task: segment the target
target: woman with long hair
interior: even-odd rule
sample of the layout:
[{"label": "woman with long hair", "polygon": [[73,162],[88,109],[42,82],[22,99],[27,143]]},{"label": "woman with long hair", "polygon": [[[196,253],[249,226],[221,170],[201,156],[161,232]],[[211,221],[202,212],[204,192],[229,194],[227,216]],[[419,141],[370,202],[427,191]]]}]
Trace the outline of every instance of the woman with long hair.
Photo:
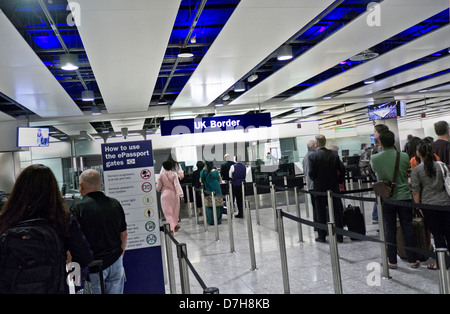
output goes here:
[{"label": "woman with long hair", "polygon": [[159,174],[156,187],[158,191],[161,191],[161,207],[165,216],[166,220],[170,225],[171,234],[178,231],[180,227],[178,224],[180,209],[180,200],[183,196],[183,191],[179,181],[177,173],[173,169],[173,163],[169,161],[163,161],[163,168],[165,171]]},{"label": "woman with long hair", "polygon": [[[71,215],[67,206],[61,194],[55,177],[50,168],[41,164],[36,164],[26,167],[20,174],[17,179],[10,195],[0,212],[0,234],[22,222],[34,219],[44,219],[53,227],[62,242],[64,251],[65,252],[69,251],[73,262],[79,263],[81,267],[86,266],[92,259],[92,254],[89,245],[82,232],[76,219]],[[0,253],[2,250],[2,243],[0,246]]]},{"label": "woman with long hair", "polygon": [[[214,166],[212,161],[205,161],[206,168],[200,172],[200,179],[204,186],[205,192],[209,193],[214,192],[216,196],[222,196],[221,186],[220,188],[221,177],[219,172]],[[206,217],[208,225],[214,225],[213,207],[206,206]],[[217,223],[221,225],[222,214],[222,210],[223,206],[216,206],[217,219]],[[214,203],[215,199],[212,200]]]},{"label": "woman with long hair", "polygon": [[[411,173],[411,185],[414,203],[421,203],[431,205],[446,206],[450,206],[450,198],[445,189],[444,182],[444,177],[440,166],[438,162],[434,161],[434,156],[431,144],[422,140],[417,146],[417,156],[421,159],[421,163],[414,168]],[[433,235],[436,248],[445,248],[450,250],[450,213],[437,210],[423,210],[425,222]],[[437,269],[436,264],[430,264],[427,269]],[[446,165],[443,165],[445,171],[447,171]]]}]

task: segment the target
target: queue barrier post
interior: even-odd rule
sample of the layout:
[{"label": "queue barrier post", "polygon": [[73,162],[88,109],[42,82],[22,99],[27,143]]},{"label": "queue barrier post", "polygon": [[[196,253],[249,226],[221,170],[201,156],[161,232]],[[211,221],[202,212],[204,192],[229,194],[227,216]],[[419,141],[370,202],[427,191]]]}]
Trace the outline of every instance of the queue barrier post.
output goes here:
[{"label": "queue barrier post", "polygon": [[[298,196],[298,189],[296,185],[294,188],[295,201],[295,205],[296,213],[298,218],[301,218],[301,214],[299,201]],[[304,242],[303,237],[302,227],[302,223],[299,223],[297,224],[298,228],[299,242]]]},{"label": "queue barrier post", "polygon": [[[364,201],[360,200],[359,203],[360,201],[360,206],[364,219],[365,222],[365,212]],[[358,189],[362,190],[362,180],[360,179],[358,179]],[[362,198],[362,192],[360,192],[358,196]]]},{"label": "queue barrier post", "polygon": [[234,240],[233,229],[233,217],[232,219],[233,214],[231,208],[232,208],[231,205],[230,195],[226,195],[227,212],[228,222],[229,237],[230,247],[230,252],[233,253],[235,252]]},{"label": "queue barrier post", "polygon": [[188,208],[189,219],[193,218],[192,217],[192,208],[190,200],[190,186],[193,186],[189,184],[187,184],[186,187],[186,197]]},{"label": "queue barrier post", "polygon": [[195,187],[193,184],[192,188],[193,194],[193,201],[194,213],[196,221],[196,224],[199,224],[199,220],[198,216],[199,217],[197,204],[196,193]]},{"label": "queue barrier post", "polygon": [[276,216],[276,196],[275,187],[273,183],[271,183],[270,188],[271,197],[271,201],[274,218],[274,228],[277,233],[278,230],[278,226]]},{"label": "queue barrier post", "polygon": [[208,231],[207,230],[206,212],[205,199],[204,190],[205,189],[201,188],[201,196],[202,204],[203,218],[204,228],[204,232]]},{"label": "queue barrier post", "polygon": [[327,197],[329,213],[329,222],[335,223],[334,208],[333,199],[332,195],[332,191],[330,190],[328,190],[327,193]]},{"label": "queue barrier post", "polygon": [[377,195],[377,206],[379,223],[380,239],[382,243],[381,244],[381,250],[383,273],[382,278],[387,279],[391,279],[390,275],[389,274],[388,259],[387,254],[387,247],[385,233],[384,217],[382,207],[381,197]]},{"label": "queue barrier post", "polygon": [[250,210],[248,201],[247,201],[243,204],[245,213],[244,218],[246,219],[247,225],[248,237],[249,243],[249,247],[251,263],[251,270],[257,270],[256,264],[256,260],[254,242],[252,226]]},{"label": "queue barrier post", "polygon": [[216,208],[215,196],[215,192],[213,190],[211,193],[212,202],[213,216],[214,222],[215,240],[218,241],[219,241],[219,235],[218,224],[218,220]]},{"label": "queue barrier post", "polygon": [[232,186],[232,182],[230,179],[228,182],[229,189],[230,201],[230,207],[226,209],[228,210],[226,211],[231,210],[232,214],[234,211],[234,199]]},{"label": "queue barrier post", "polygon": [[342,287],[342,282],[341,277],[339,257],[337,243],[337,235],[335,231],[335,222],[329,222],[328,225],[329,242],[330,250],[331,262],[333,277],[334,288],[335,294],[343,294]]},{"label": "queue barrier post", "polygon": [[276,211],[278,227],[278,234],[280,253],[280,258],[281,262],[282,272],[284,291],[285,294],[290,294],[289,276],[288,271],[287,257],[285,240],[284,227],[283,222],[282,211],[281,209],[277,209]]},{"label": "queue barrier post", "polygon": [[255,181],[253,184],[253,190],[255,206],[256,220],[256,224],[259,225],[260,225],[259,207],[258,196],[257,191],[257,187]]},{"label": "queue barrier post", "polygon": [[203,290],[203,294],[219,294],[219,289],[216,287],[209,287]]},{"label": "queue barrier post", "polygon": [[288,184],[287,182],[287,178],[288,177],[284,176],[284,184],[285,190],[286,206],[286,211],[289,212],[290,212],[289,193],[289,192],[287,188]]},{"label": "queue barrier post", "polygon": [[190,294],[190,287],[189,280],[188,265],[185,259],[186,256],[187,258],[187,248],[185,243],[179,243],[176,245],[177,249],[177,255],[179,262],[180,278],[182,294]]},{"label": "queue barrier post", "polygon": [[169,235],[170,233],[170,224],[168,223],[164,223],[163,225],[165,237],[164,235],[164,241],[166,249],[167,262],[167,266],[169,281],[170,293],[172,294],[176,294],[175,276],[174,271],[174,265],[171,240]]},{"label": "queue barrier post", "polygon": [[447,258],[448,252],[446,248],[436,248],[437,259],[437,263],[439,271],[439,284],[440,294],[450,294],[450,288],[449,273],[447,267]]}]

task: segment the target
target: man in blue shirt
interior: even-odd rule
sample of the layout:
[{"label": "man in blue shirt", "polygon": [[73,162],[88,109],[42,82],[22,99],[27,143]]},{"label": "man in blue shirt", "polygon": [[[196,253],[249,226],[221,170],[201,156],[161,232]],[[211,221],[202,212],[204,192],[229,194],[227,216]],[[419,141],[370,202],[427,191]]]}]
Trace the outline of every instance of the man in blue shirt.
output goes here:
[{"label": "man in blue shirt", "polygon": [[[244,206],[243,202],[242,185],[245,181],[246,177],[246,166],[239,162],[231,165],[229,172],[229,176],[232,182],[232,188],[233,196],[236,200],[236,202],[238,209],[238,214],[234,216],[238,218],[243,218],[243,206]],[[237,160],[239,161],[240,157],[238,156]]]}]

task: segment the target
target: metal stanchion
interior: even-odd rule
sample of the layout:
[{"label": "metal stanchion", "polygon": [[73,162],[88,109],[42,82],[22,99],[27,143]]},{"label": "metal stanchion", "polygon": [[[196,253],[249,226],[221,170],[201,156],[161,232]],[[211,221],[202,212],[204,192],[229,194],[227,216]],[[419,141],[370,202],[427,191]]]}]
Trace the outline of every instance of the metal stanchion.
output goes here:
[{"label": "metal stanchion", "polygon": [[392,278],[391,276],[390,278],[388,265],[387,248],[385,236],[385,231],[384,218],[381,201],[381,197],[377,196],[377,200],[378,216],[379,222],[380,240],[382,241],[381,246],[382,264],[383,270],[383,274],[382,278],[385,279],[390,279]]},{"label": "metal stanchion", "polygon": [[253,188],[254,198],[255,206],[256,220],[256,224],[259,225],[260,225],[259,207],[258,196],[257,192],[257,188],[256,183],[253,183]]},{"label": "metal stanchion", "polygon": [[[364,201],[360,200],[360,206],[364,219],[365,222],[365,212]],[[358,189],[362,189],[362,180],[360,179],[358,179]],[[362,192],[360,192],[359,195],[359,197],[363,197]]]},{"label": "metal stanchion", "polygon": [[333,198],[331,194],[333,193],[331,192],[333,191],[329,190],[327,192],[327,197],[329,213],[329,222],[335,223],[334,209]]},{"label": "metal stanchion", "polygon": [[289,192],[287,188],[287,178],[288,177],[284,176],[284,184],[286,191],[285,189],[286,205],[287,212],[290,212],[289,196]]},{"label": "metal stanchion", "polygon": [[191,185],[187,184],[186,187],[186,195],[187,193],[186,197],[188,209],[189,219],[193,218],[192,217],[192,209],[190,199],[190,190],[189,186]]},{"label": "metal stanchion", "polygon": [[[231,211],[232,210],[227,210],[228,224],[229,236],[230,248],[230,252],[233,253],[235,252],[234,240],[233,229],[233,222],[232,218],[233,214]],[[226,201],[227,207],[228,209],[232,208],[230,206],[231,201],[230,200],[230,195],[226,195]]]},{"label": "metal stanchion", "polygon": [[204,189],[202,187],[201,192],[202,206],[203,216],[204,230],[206,233],[207,229],[207,223],[206,218],[207,220],[205,201]]},{"label": "metal stanchion", "polygon": [[251,216],[248,204],[248,200],[247,202],[243,204],[245,215],[244,217],[246,218],[248,235],[249,241],[249,247],[251,262],[251,270],[256,270],[256,260],[254,244],[253,232],[252,227]]},{"label": "metal stanchion", "polygon": [[447,267],[447,257],[448,253],[447,249],[443,248],[436,248],[437,259],[437,263],[439,271],[439,285],[440,293],[443,294],[450,294],[450,288],[449,273]]},{"label": "metal stanchion", "polygon": [[[299,205],[298,194],[298,188],[296,187],[294,187],[295,202],[295,206],[298,219],[299,218],[301,218],[300,203]],[[298,226],[299,242],[304,242],[303,239],[302,227],[302,223],[298,223],[297,226]]]},{"label": "metal stanchion", "polygon": [[329,242],[331,259],[331,263],[333,276],[334,288],[335,294],[342,294],[342,283],[340,270],[340,266],[338,250],[337,243],[337,236],[335,232],[335,222],[329,222],[328,224]]},{"label": "metal stanchion", "polygon": [[232,187],[232,181],[230,181],[232,180],[228,181],[229,188],[230,202],[230,209],[227,208],[227,212],[229,210],[231,210],[232,213],[234,213],[234,199]]},{"label": "metal stanchion", "polygon": [[[310,208],[314,208],[312,206],[312,198],[311,198],[309,193],[305,193],[304,196],[305,205],[306,211],[306,217],[309,218],[310,218]],[[307,187],[306,186],[306,190],[309,191]],[[311,203],[310,201],[311,199]]]},{"label": "metal stanchion", "polygon": [[[246,203],[245,196],[245,182],[243,182],[241,183],[242,199],[242,204],[244,208],[245,205],[245,201]],[[244,219],[246,214],[247,214],[245,210],[244,211],[243,215]]]},{"label": "metal stanchion", "polygon": [[164,234],[165,234],[164,239],[166,250],[167,262],[167,266],[169,281],[170,293],[175,295],[176,291],[175,278],[174,269],[174,265],[171,240],[169,236],[170,230],[170,224],[164,222],[163,227],[165,231]]},{"label": "metal stanchion", "polygon": [[196,191],[194,186],[192,186],[193,196],[193,203],[194,211],[196,222],[196,224],[199,224],[199,218],[198,218],[199,216],[197,204],[196,195]]},{"label": "metal stanchion", "polygon": [[187,258],[187,248],[185,243],[180,243],[176,245],[177,249],[177,256],[179,261],[180,279],[181,284],[182,294],[190,294],[190,289],[189,278],[188,267],[187,263],[185,259],[185,255]]},{"label": "metal stanchion", "polygon": [[278,226],[276,218],[276,196],[275,187],[272,182],[270,188],[271,197],[271,201],[274,218],[274,227],[275,231],[278,231]]},{"label": "metal stanchion", "polygon": [[283,220],[282,213],[281,209],[277,209],[276,211],[278,227],[278,235],[280,251],[280,255],[282,271],[284,291],[285,294],[290,294],[289,276],[288,271],[287,257],[285,239]]},{"label": "metal stanchion", "polygon": [[211,192],[212,198],[212,203],[213,217],[214,221],[215,239],[217,241],[219,241],[219,235],[218,224],[218,220],[216,208],[215,196],[215,192],[213,191]]},{"label": "metal stanchion", "polygon": [[219,289],[215,287],[209,287],[205,289],[204,288],[203,294],[219,294]]}]

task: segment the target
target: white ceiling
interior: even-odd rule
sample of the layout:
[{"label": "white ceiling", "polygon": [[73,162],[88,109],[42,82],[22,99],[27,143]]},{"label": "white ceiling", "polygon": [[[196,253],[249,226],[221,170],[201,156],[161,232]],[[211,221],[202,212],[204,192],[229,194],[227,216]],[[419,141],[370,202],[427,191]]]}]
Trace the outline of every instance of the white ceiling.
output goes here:
[{"label": "white ceiling", "polygon": [[[186,118],[215,112],[209,105],[270,55],[335,1],[329,0],[242,0],[239,4],[171,107],[149,106],[181,0],[76,0],[81,10],[81,24],[78,29],[107,110],[102,116],[92,116],[88,113],[83,113],[5,15],[0,10],[0,91],[37,115],[30,120],[36,125],[50,124],[69,135],[78,135],[81,130],[96,133],[90,122],[109,121],[117,132],[124,126],[132,130],[141,130],[146,118]],[[308,119],[325,118],[321,124],[328,123],[337,114],[351,122],[353,117],[364,114],[363,109],[378,96],[395,96],[413,103],[426,95],[417,91],[450,82],[450,75],[446,74],[397,88],[399,84],[412,81],[450,68],[449,56],[392,75],[374,83],[357,88],[327,101],[322,100],[322,96],[338,91],[372,76],[376,76],[433,53],[450,47],[449,25],[444,26],[362,64],[332,77],[285,99],[273,99],[282,93],[320,74],[355,55],[388,39],[444,10],[450,6],[448,0],[383,0],[381,4],[381,25],[370,27],[367,22],[370,11],[364,13],[275,72],[227,105],[216,109],[217,114],[240,114],[259,109],[271,111],[272,116],[283,115],[272,122],[283,123],[302,117],[300,112],[291,113],[294,108],[305,107],[301,113]],[[450,86],[446,86],[426,94],[444,100],[450,99]],[[14,119],[0,111],[0,121]],[[320,113],[324,109],[333,109],[328,115]],[[347,103],[346,109],[334,107]],[[410,108],[423,106],[420,102]]]}]

